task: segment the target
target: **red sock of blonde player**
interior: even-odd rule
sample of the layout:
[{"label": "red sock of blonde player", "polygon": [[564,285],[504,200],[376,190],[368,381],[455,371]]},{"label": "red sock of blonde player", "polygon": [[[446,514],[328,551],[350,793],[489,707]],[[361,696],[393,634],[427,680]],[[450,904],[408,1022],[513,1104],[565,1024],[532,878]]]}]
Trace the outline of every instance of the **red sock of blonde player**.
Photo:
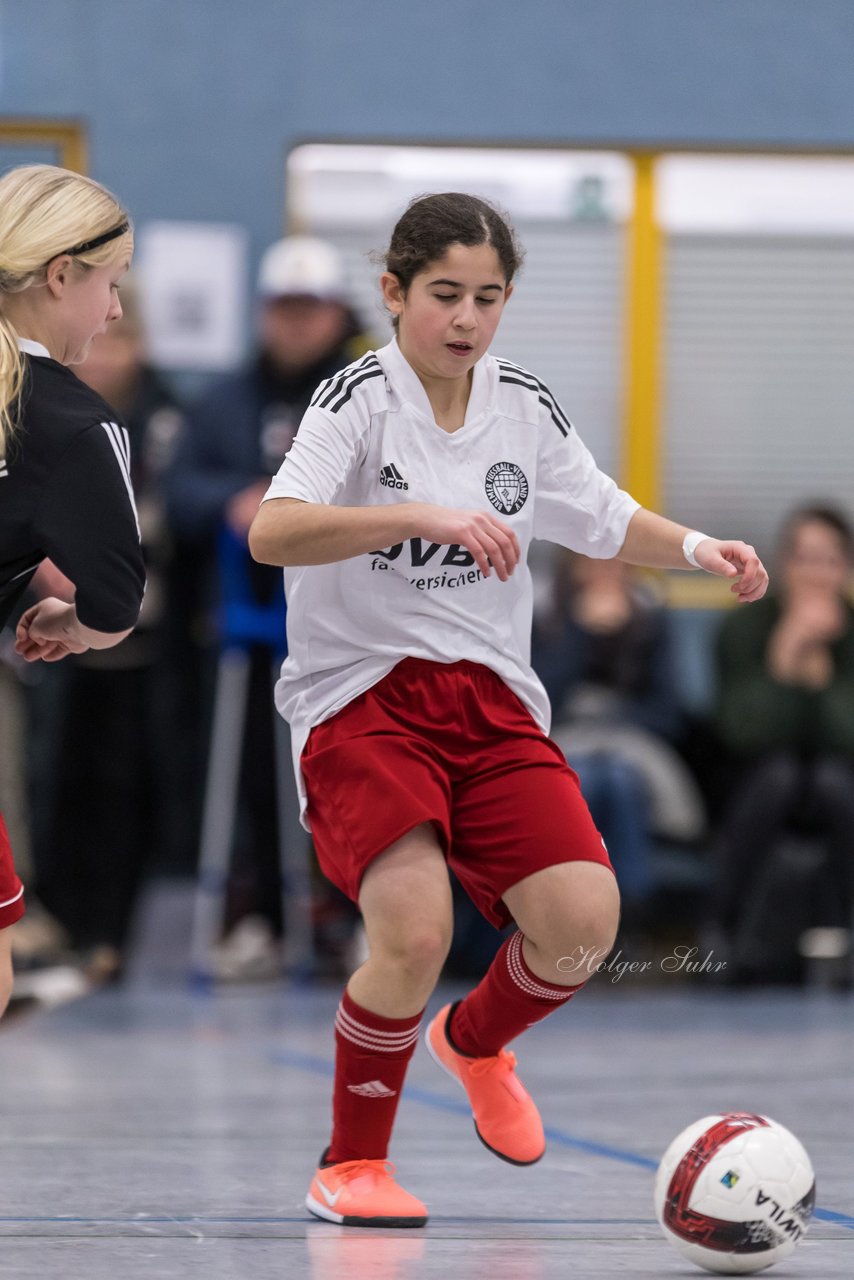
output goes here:
[{"label": "red sock of blonde player", "polygon": [[566,1003],[585,983],[573,987],[561,986],[544,981],[532,973],[522,954],[523,933],[516,931],[501,947],[480,984],[456,1006],[449,1024],[449,1033],[454,1046],[459,1052],[472,1057],[492,1057],[530,1025],[544,1018],[559,1006]]},{"label": "red sock of blonde player", "polygon": [[386,1159],[392,1128],[407,1067],[418,1039],[422,1013],[403,1019],[386,1018],[363,1009],[345,991],[337,1012],[335,1028],[336,1060],[333,1106],[333,1134],[325,1159],[327,1163],[338,1163],[358,1159]]}]

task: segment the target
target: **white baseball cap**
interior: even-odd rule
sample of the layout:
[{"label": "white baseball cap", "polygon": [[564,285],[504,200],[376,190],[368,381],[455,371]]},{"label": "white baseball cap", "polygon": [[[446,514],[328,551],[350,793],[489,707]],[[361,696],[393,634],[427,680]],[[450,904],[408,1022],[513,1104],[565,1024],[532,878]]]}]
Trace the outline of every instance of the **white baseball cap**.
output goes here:
[{"label": "white baseball cap", "polygon": [[341,255],[331,244],[317,238],[306,236],[290,236],[276,242],[267,249],[260,262],[257,285],[258,295],[268,299],[287,297],[311,297],[326,301],[347,302],[347,292]]}]

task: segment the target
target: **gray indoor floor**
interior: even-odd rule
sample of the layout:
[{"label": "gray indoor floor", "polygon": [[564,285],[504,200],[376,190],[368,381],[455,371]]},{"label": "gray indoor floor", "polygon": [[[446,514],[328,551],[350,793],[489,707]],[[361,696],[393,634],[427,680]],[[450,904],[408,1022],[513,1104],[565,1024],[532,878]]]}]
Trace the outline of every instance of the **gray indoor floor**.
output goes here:
[{"label": "gray indoor floor", "polygon": [[0,1030],[4,1112],[0,1183],[0,1276],[43,1280],[181,1280],[254,1280],[440,1277],[452,1280],[700,1276],[665,1243],[652,1215],[651,1191],[656,1160],[678,1130],[706,1113],[733,1109],[758,1111],[775,1117],[799,1134],[817,1167],[819,1213],[805,1242],[773,1274],[827,1279],[854,1276],[854,1039],[851,997],[829,994],[728,994],[697,982],[663,988],[649,975],[627,975],[618,984],[600,976],[583,997],[517,1042],[521,1073],[542,1107],[550,1148],[541,1164],[521,1171],[496,1160],[476,1140],[461,1092],[418,1047],[402,1104],[392,1152],[402,1183],[428,1203],[432,1220],[423,1232],[347,1230],[307,1218],[302,1203],[312,1169],[327,1135],[335,987],[283,987],[194,995],[177,975],[137,972],[127,985],[11,1022]]}]

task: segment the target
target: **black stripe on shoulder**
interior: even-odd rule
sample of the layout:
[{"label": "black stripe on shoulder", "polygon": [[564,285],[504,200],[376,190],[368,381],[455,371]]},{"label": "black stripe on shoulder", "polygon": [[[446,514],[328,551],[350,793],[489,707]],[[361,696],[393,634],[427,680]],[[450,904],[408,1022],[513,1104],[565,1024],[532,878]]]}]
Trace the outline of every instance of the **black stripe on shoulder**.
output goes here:
[{"label": "black stripe on shoulder", "polygon": [[498,361],[500,368],[499,381],[522,386],[536,393],[540,404],[547,408],[553,421],[563,436],[568,436],[572,429],[572,425],[548,387],[532,374],[506,361]]},{"label": "black stripe on shoulder", "polygon": [[377,368],[369,368],[347,382],[343,387],[338,398],[329,404],[329,398],[319,406],[327,409],[332,413],[336,413],[349,401],[357,387],[367,380],[379,377],[384,377],[384,370],[377,364]]},{"label": "black stripe on shoulder", "polygon": [[368,353],[359,360],[348,366],[322,384],[316,393],[311,403],[325,409],[344,388],[349,381],[367,369],[372,368],[380,370],[380,365],[373,353]]},{"label": "black stripe on shoulder", "polygon": [[339,385],[355,372],[373,359],[373,352],[368,352],[363,357],[340,370],[319,384],[311,400],[311,406],[316,405],[321,398],[334,387]]},{"label": "black stripe on shoulder", "polygon": [[335,374],[321,382],[314,394],[310,403],[313,407],[331,390],[340,385],[350,376],[368,362],[372,357],[372,353],[367,353],[363,357],[340,370]]},{"label": "black stripe on shoulder", "polygon": [[497,361],[502,375],[509,375],[517,378],[523,380],[523,385],[527,384],[537,388],[544,386],[537,377],[526,369],[509,361],[499,358]]},{"label": "black stripe on shoulder", "polygon": [[502,371],[527,379],[530,383],[539,384],[539,380],[532,373],[520,366],[502,358],[497,358],[496,362]]},{"label": "black stripe on shoulder", "polygon": [[552,399],[542,394],[539,388],[521,379],[507,375],[501,375],[499,381],[521,386],[535,393],[540,404],[549,410],[550,416],[555,425],[564,437],[568,436],[572,426],[566,420],[566,425],[558,415],[562,413]]}]

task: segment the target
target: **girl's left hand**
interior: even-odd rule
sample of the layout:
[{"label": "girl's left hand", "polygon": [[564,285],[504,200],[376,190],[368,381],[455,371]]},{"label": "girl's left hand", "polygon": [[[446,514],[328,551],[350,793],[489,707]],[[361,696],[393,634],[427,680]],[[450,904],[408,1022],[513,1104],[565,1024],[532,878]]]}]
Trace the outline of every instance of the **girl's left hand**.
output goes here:
[{"label": "girl's left hand", "polygon": [[737,579],[730,588],[740,602],[745,603],[758,600],[766,593],[769,580],[768,573],[752,546],[739,541],[723,541],[709,537],[700,541],[694,551],[694,557],[702,569],[715,575]]},{"label": "girl's left hand", "polygon": [[72,653],[78,654],[86,651],[89,645],[74,635],[76,613],[74,605],[51,597],[47,597],[28,609],[19,620],[16,632],[15,651],[27,661],[39,660],[50,662],[58,661]]}]

